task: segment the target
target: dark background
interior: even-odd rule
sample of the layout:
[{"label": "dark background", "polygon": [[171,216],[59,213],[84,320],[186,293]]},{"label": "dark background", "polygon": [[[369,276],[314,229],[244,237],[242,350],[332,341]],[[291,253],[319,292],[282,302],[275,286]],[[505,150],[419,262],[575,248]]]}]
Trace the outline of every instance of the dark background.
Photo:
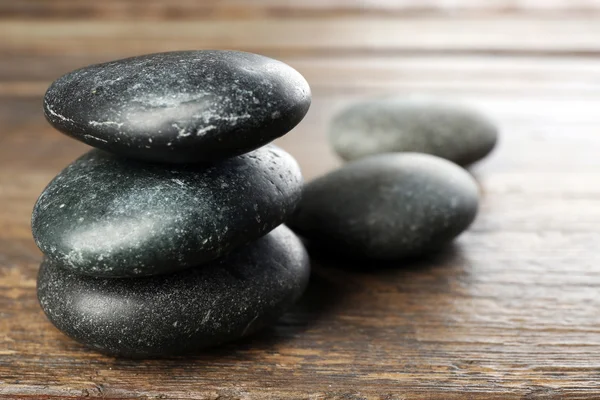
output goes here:
[{"label": "dark background", "polygon": [[[315,0],[293,1],[259,0],[187,1],[130,0],[0,0],[0,397],[23,399],[74,398],[81,396],[116,398],[261,399],[299,398],[324,399],[583,399],[600,397],[600,234],[600,0],[379,0]],[[425,94],[445,101],[468,103],[490,115],[501,127],[501,142],[492,156],[470,169],[482,186],[482,208],[476,223],[448,250],[424,260],[403,263],[369,272],[344,271],[345,263],[337,259],[315,260],[313,279],[304,300],[275,327],[253,337],[190,359],[128,361],[99,355],[66,338],[46,320],[35,299],[35,277],[41,257],[31,238],[29,220],[32,206],[47,181],[88,148],[54,131],[43,119],[41,98],[50,82],[67,71],[89,64],[148,52],[207,48],[225,48],[257,52],[285,61],[303,73],[313,88],[314,103],[305,121],[278,143],[297,158],[308,180],[339,164],[326,142],[327,123],[335,111],[356,100],[378,94]]]}]

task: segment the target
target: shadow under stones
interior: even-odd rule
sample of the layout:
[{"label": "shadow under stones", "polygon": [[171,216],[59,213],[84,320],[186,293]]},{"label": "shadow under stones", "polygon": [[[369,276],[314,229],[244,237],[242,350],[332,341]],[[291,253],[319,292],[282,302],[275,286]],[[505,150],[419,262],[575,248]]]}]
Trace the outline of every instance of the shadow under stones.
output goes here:
[{"label": "shadow under stones", "polygon": [[432,249],[421,255],[409,257],[399,260],[387,261],[370,259],[353,255],[349,256],[339,252],[332,252],[331,250],[309,243],[305,244],[309,252],[314,263],[327,267],[356,272],[374,272],[386,270],[420,271],[443,267],[459,263],[464,259],[459,245],[452,242],[436,249]]},{"label": "shadow under stones", "polygon": [[[391,281],[400,278],[398,282],[411,282],[413,278],[441,268],[453,268],[464,262],[459,244],[450,244],[444,247],[418,257],[391,262],[385,262],[347,257],[310,246],[308,248],[311,255],[312,273],[306,291],[300,300],[272,326],[263,329],[247,337],[212,348],[201,350],[186,356],[160,358],[161,367],[168,369],[197,368],[199,364],[213,365],[248,361],[253,362],[261,358],[260,354],[278,351],[286,342],[294,340],[305,332],[322,324],[323,320],[334,319],[338,313],[344,313],[351,304],[350,297],[369,289],[361,276],[383,275],[379,279],[389,276]],[[116,365],[128,365],[127,359],[115,358]]]},{"label": "shadow under stones", "polygon": [[[234,361],[250,361],[255,360],[257,356],[256,351],[265,352],[273,351],[317,324],[325,318],[335,313],[335,308],[344,298],[348,288],[343,281],[323,272],[322,267],[316,265],[312,270],[309,282],[304,294],[295,305],[272,325],[246,337],[211,348],[198,350],[192,354],[168,357],[159,357],[149,358],[149,360],[161,360],[164,368],[182,368],[184,364],[193,365],[199,362],[208,364],[219,363],[226,363]],[[114,357],[115,365],[125,365],[129,362],[127,358]]]},{"label": "shadow under stones", "polygon": [[295,336],[304,332],[334,313],[336,308],[343,300],[348,292],[348,285],[331,275],[325,273],[320,265],[311,261],[312,267],[309,283],[305,292],[298,302],[273,325],[262,330],[248,337],[235,342],[231,345],[254,347],[269,347],[294,338]]}]

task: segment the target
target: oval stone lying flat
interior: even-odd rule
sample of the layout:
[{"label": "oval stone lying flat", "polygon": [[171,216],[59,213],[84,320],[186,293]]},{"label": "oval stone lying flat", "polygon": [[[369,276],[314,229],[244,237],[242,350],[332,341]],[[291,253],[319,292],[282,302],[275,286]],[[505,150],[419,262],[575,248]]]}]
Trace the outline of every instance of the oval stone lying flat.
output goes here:
[{"label": "oval stone lying flat", "polygon": [[173,274],[135,279],[109,279],[77,275],[55,263],[46,261],[42,264],[38,279],[38,297],[43,310],[55,326],[72,338],[105,353],[136,357],[165,356],[191,353],[199,349],[230,341],[252,333],[275,320],[299,298],[307,285],[309,274],[309,261],[303,246],[290,230],[282,226],[269,234],[217,261],[199,268],[193,268]]},{"label": "oval stone lying flat", "polygon": [[495,146],[498,134],[495,125],[485,117],[472,110],[456,106],[422,100],[412,100],[393,98],[387,98],[355,104],[343,111],[334,118],[330,128],[330,140],[336,152],[345,160],[351,160],[379,153],[398,152],[417,152],[430,154],[450,160],[460,165],[468,165],[485,157]]},{"label": "oval stone lying flat", "polygon": [[273,146],[268,146],[250,153],[209,165],[170,166],[143,163],[121,158],[99,150],[93,150],[74,162],[59,174],[42,193],[35,206],[32,219],[32,231],[37,244],[50,260],[60,263],[75,272],[94,276],[119,277],[151,275],[175,271],[207,262],[263,235],[282,223],[293,211],[300,198],[302,179],[297,163],[289,154]]},{"label": "oval stone lying flat", "polygon": [[348,255],[355,255],[382,260],[393,260],[416,255],[438,247],[453,239],[470,225],[476,216],[478,205],[478,187],[473,178],[460,167],[446,160],[426,154],[410,153],[395,153],[369,157],[350,163],[306,185],[301,202],[288,224],[298,233],[331,250],[337,250]]},{"label": "oval stone lying flat", "polygon": [[45,115],[51,124],[61,131],[92,146],[133,158],[175,163],[209,161],[237,155],[253,150],[285,134],[301,121],[308,110],[311,100],[310,88],[304,78],[294,69],[283,63],[263,56],[244,52],[211,50],[162,53],[130,58],[86,67],[64,75],[52,84],[45,95],[44,104]]}]

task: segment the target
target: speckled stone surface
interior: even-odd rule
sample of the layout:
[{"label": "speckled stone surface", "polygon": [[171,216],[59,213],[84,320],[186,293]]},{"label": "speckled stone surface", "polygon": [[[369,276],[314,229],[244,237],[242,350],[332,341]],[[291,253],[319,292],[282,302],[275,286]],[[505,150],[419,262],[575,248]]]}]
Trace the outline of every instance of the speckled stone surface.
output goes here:
[{"label": "speckled stone surface", "polygon": [[296,70],[281,62],[259,55],[241,52],[212,50],[162,53],[135,57],[86,67],[64,75],[52,84],[45,95],[44,104],[45,115],[51,124],[61,131],[92,146],[133,158],[176,163],[208,161],[241,154],[257,148],[288,132],[301,121],[308,110],[311,100],[310,88],[305,80]]},{"label": "speckled stone surface", "polygon": [[92,150],[63,170],[46,188],[35,205],[32,218],[32,231],[37,244],[50,260],[57,262],[78,273],[96,276],[115,277],[140,276],[171,272],[212,260],[239,246],[256,239],[282,223],[293,211],[301,195],[302,178],[298,165],[291,156],[279,148],[269,145],[253,152],[208,165],[169,166],[132,161],[98,150]]},{"label": "speckled stone surface", "polygon": [[199,268],[193,268],[173,274],[135,279],[113,279],[89,277],[75,274],[55,263],[45,261],[41,267],[38,279],[38,297],[43,310],[56,327],[74,339],[105,353],[134,357],[148,357],[191,354],[200,349],[236,339],[254,332],[275,320],[299,298],[306,287],[309,275],[309,261],[303,246],[290,230],[282,226],[253,243],[232,252],[228,257]]},{"label": "speckled stone surface", "polygon": [[357,103],[340,112],[333,120],[330,127],[330,141],[336,152],[345,160],[352,160],[375,154],[393,152],[417,152],[435,155],[452,161],[460,165],[468,165],[481,159],[490,153],[495,146],[498,134],[496,126],[486,117],[475,111],[464,107],[440,103],[425,99],[384,98]]},{"label": "speckled stone surface", "polygon": [[346,254],[381,260],[394,260],[417,255],[445,244],[465,230],[473,221],[477,213],[479,196],[477,183],[465,170],[446,160],[430,155],[414,153],[394,153],[373,156],[352,162],[307,184],[300,204],[289,222],[291,228],[320,246]]}]

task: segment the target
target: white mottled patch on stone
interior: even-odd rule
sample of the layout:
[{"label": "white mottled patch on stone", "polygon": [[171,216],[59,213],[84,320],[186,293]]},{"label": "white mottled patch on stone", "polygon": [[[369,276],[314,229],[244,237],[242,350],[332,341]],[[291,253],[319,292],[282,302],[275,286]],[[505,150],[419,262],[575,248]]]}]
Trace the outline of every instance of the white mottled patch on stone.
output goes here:
[{"label": "white mottled patch on stone", "polygon": [[[64,260],[65,262],[75,268],[77,268],[83,263],[84,259],[82,251],[78,250],[73,250],[71,251],[65,255]],[[94,267],[91,268],[94,269]]]},{"label": "white mottled patch on stone", "polygon": [[180,127],[178,124],[174,123],[171,126],[177,130],[178,132],[177,138],[184,137],[188,137],[192,135],[192,133],[187,130],[188,129],[184,127]]},{"label": "white mottled patch on stone", "polygon": [[209,97],[213,94],[206,92],[200,92],[190,93],[181,92],[177,93],[174,93],[169,96],[162,96],[158,97],[145,95],[143,96],[137,97],[131,100],[133,102],[142,104],[149,107],[166,108],[174,108],[186,103],[191,103],[200,101],[204,101],[207,96]]},{"label": "white mottled patch on stone", "polygon": [[243,119],[247,119],[251,118],[251,115],[247,113],[242,115],[236,116],[227,116],[229,117],[221,116],[220,116],[215,119],[228,121],[233,123],[234,125],[237,124],[238,120]]},{"label": "white mottled patch on stone", "polygon": [[100,249],[108,250],[120,247],[136,248],[142,244],[145,239],[153,234],[157,222],[152,218],[139,218],[135,220],[123,220],[120,224],[109,223],[111,222],[92,224],[89,228],[81,231],[75,228],[69,239],[70,247],[82,251],[102,252]]},{"label": "white mottled patch on stone", "polygon": [[196,136],[201,136],[207,132],[211,131],[212,130],[217,129],[217,127],[213,125],[210,125],[203,128],[200,128],[196,130]]}]

